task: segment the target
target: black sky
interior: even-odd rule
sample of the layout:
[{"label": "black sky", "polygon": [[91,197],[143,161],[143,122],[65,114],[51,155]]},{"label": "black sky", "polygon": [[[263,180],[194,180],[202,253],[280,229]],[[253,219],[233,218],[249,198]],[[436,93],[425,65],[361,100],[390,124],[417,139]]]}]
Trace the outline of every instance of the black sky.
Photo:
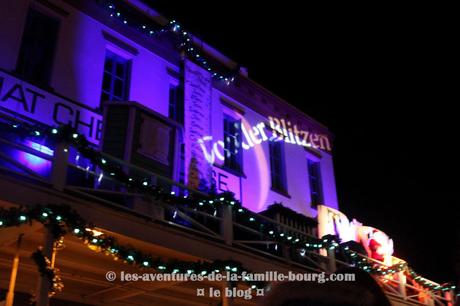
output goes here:
[{"label": "black sky", "polygon": [[274,3],[243,1],[188,1],[180,2],[145,0],[170,19],[176,19],[190,31],[249,69],[250,77],[329,127],[336,137],[334,152],[337,185],[341,210],[364,223],[379,228],[391,236],[395,242],[395,255],[406,259],[413,268],[428,277],[441,282],[455,279],[455,265],[459,258],[459,233],[460,223],[457,134],[458,130],[458,69],[453,66],[459,54],[457,47],[458,33],[452,7],[414,6],[334,6],[331,2],[320,7],[296,1]]}]

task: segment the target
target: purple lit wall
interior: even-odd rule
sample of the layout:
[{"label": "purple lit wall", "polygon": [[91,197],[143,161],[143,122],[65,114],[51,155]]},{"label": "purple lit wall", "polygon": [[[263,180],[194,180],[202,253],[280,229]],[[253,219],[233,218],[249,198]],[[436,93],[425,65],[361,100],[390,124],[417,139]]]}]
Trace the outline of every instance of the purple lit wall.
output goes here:
[{"label": "purple lit wall", "polygon": [[[140,45],[64,3],[59,1],[61,7],[70,14],[65,17],[60,16],[54,11],[44,8],[48,13],[61,19],[59,37],[56,49],[50,86],[55,90],[50,95],[49,101],[54,101],[61,96],[66,98],[67,103],[74,103],[75,110],[80,109],[82,103],[86,107],[84,120],[100,120],[101,116],[97,112],[100,105],[104,60],[107,49],[131,61],[130,85],[128,89],[128,100],[137,102],[163,115],[168,117],[169,89],[171,85],[177,85],[179,80],[173,75],[179,73],[179,66],[169,62]],[[316,216],[316,210],[311,207],[310,190],[308,179],[307,158],[309,154],[305,149],[297,145],[285,144],[287,186],[289,198],[271,190],[268,141],[243,152],[244,177],[240,179],[220,168],[222,161],[216,159],[216,165],[212,167],[215,180],[221,178],[220,186],[234,191],[246,207],[255,211],[261,211],[274,202],[280,202],[296,211],[312,216]],[[0,18],[0,42],[7,47],[1,50],[0,67],[6,71],[13,71],[17,61],[25,16],[25,8],[30,4],[28,0],[0,1],[0,12],[9,11],[7,18]],[[211,92],[211,136],[215,142],[223,140],[223,113],[238,117],[248,129],[268,119],[213,88]],[[320,160],[324,202],[328,206],[337,208],[337,201],[332,156],[322,151]],[[49,169],[47,162],[24,154],[16,156],[33,169]],[[222,103],[222,97],[242,110],[244,114],[239,114]],[[5,83],[3,91],[14,82],[10,79]],[[185,139],[186,146],[191,147],[190,139]],[[275,117],[282,117],[282,114],[271,114]],[[23,82],[25,87],[31,85]],[[0,106],[7,104],[0,102]]]},{"label": "purple lit wall", "polygon": [[[254,211],[262,211],[275,202],[281,202],[287,207],[310,216],[316,216],[317,212],[310,204],[310,190],[308,178],[307,158],[320,160],[324,202],[328,207],[338,208],[332,158],[330,154],[321,151],[321,159],[307,152],[304,148],[294,144],[284,144],[285,153],[287,185],[289,197],[279,194],[271,189],[269,146],[268,142],[263,142],[247,150],[243,150],[243,165],[245,178],[241,178],[242,199],[244,206]],[[228,96],[216,90],[213,90],[212,109],[212,136],[214,141],[223,139],[223,114],[225,113],[241,119],[247,130],[261,122],[267,122],[266,118],[239,103]],[[243,111],[244,115],[239,114],[222,103],[222,98],[231,102]],[[222,165],[221,161],[216,158],[216,163]]]},{"label": "purple lit wall", "polygon": [[28,1],[24,0],[15,0],[14,2],[10,1],[0,1],[0,12],[9,12],[6,14],[2,14],[2,18],[0,18],[0,41],[3,46],[9,46],[1,48],[0,67],[6,70],[14,70],[16,65],[16,61],[20,46],[23,29],[23,25],[22,22],[20,27],[18,21],[25,20],[27,11],[23,8],[27,6]]},{"label": "purple lit wall", "polygon": [[[98,108],[100,103],[105,52],[108,49],[120,56],[131,61],[130,86],[128,90],[128,101],[137,101],[163,115],[168,116],[169,84],[177,84],[177,80],[170,76],[168,69],[178,72],[178,68],[134,42],[122,36],[116,32],[79,12],[74,11],[70,6],[68,10],[74,12],[62,22],[62,31],[68,33],[61,38],[58,44],[52,83],[57,92],[63,93],[76,101],[85,101],[85,104],[93,108]],[[106,38],[111,37],[123,42],[130,50],[124,49]]]},{"label": "purple lit wall", "polygon": [[12,156],[24,166],[44,176],[48,176],[50,174],[51,168],[51,162],[47,160],[32,154],[21,151],[16,151]]},{"label": "purple lit wall", "polygon": [[[33,151],[29,152],[24,151],[7,146],[3,144],[1,149],[3,153],[10,157],[14,161],[20,165],[16,165],[13,163],[7,163],[3,166],[9,168],[30,174],[26,169],[27,169],[40,176],[45,177],[49,177],[51,173],[52,165],[50,159],[52,159],[54,153],[53,150],[46,146],[34,141],[24,140],[23,145],[38,152],[37,154],[33,154]],[[41,152],[43,157],[49,156],[49,159],[38,156]]]}]

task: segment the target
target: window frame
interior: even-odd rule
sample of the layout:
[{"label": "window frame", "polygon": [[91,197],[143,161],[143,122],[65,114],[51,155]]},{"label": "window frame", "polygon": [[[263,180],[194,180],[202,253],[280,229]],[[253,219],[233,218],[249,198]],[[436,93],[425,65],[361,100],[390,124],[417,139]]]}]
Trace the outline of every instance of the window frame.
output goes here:
[{"label": "window frame", "polygon": [[[288,196],[287,180],[286,165],[285,154],[284,141],[270,141],[269,144],[270,171],[271,175],[270,174],[271,180],[271,188],[272,190],[285,196]],[[279,155],[276,158],[278,161],[277,165],[275,165],[275,155]],[[275,177],[278,181],[275,181]],[[278,149],[278,151],[275,150]]]},{"label": "window frame", "polygon": [[[185,106],[184,99],[183,88],[180,83],[176,84],[170,83],[169,85],[168,108],[168,117],[173,120],[183,125],[185,118]],[[174,98],[171,97],[174,95]]]},{"label": "window frame", "polygon": [[[32,84],[51,90],[51,84],[59,39],[62,26],[62,21],[60,17],[53,13],[36,5],[29,5],[25,18],[20,44],[15,66],[14,73]],[[34,77],[27,71],[32,69],[26,69],[29,64],[31,57],[27,50],[36,50],[36,43],[39,39],[37,34],[30,33],[28,28],[34,26],[28,24],[31,22],[32,14],[39,15],[48,19],[50,23],[54,22],[56,26],[56,31],[53,43],[51,44],[46,44],[47,39],[42,39],[45,44],[45,48],[51,48],[48,70],[47,73],[43,74],[43,69],[39,69],[42,73],[39,77]],[[35,43],[33,47],[29,46],[25,46],[25,43],[27,35],[32,35],[34,41],[31,43]],[[37,67],[37,63],[43,63],[43,59],[38,59],[34,66]]]},{"label": "window frame", "polygon": [[[100,102],[102,108],[102,103],[106,101],[125,101],[129,100],[129,92],[131,77],[131,72],[132,60],[125,57],[115,52],[110,48],[106,48],[105,53],[102,79],[101,90]],[[123,82],[122,87],[122,92],[121,96],[115,95],[115,83],[118,79]],[[123,75],[118,77],[117,72],[118,65],[123,65],[124,67]],[[110,76],[110,89],[106,90],[104,89],[107,75]],[[107,71],[107,63],[108,59],[112,59],[111,69]],[[104,93],[108,97],[104,99]]]},{"label": "window frame", "polygon": [[[223,129],[224,151],[224,160],[223,167],[229,172],[236,175],[240,176],[244,176],[243,171],[243,160],[242,137],[242,120],[228,114],[224,113],[223,116]],[[229,149],[227,146],[227,136],[234,138],[239,144],[234,146],[238,148],[238,153],[231,153],[230,151],[231,156],[236,156],[236,160],[230,161],[227,157],[227,153]],[[238,130],[238,134],[235,135],[230,132],[227,132],[227,126],[229,126],[228,121],[232,124],[238,123],[239,127]]]},{"label": "window frame", "polygon": [[[312,207],[316,207],[319,205],[324,204],[324,193],[322,180],[321,165],[321,161],[310,158],[307,158],[307,164],[308,178],[310,189],[310,203]],[[311,167],[317,168],[315,169]]]}]

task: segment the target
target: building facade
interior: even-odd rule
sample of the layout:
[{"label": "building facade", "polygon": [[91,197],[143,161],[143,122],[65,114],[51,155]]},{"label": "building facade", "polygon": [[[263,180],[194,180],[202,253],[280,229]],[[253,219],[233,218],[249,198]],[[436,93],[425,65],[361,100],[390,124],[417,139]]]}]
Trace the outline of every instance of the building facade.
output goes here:
[{"label": "building facade", "polygon": [[[21,115],[52,125],[70,123],[98,145],[102,137],[103,101],[133,101],[149,110],[174,121],[180,125],[185,162],[182,170],[187,177],[192,153],[199,163],[209,164],[199,169],[201,178],[210,186],[210,175],[217,180],[217,191],[231,190],[249,209],[262,212],[271,203],[280,202],[298,212],[315,217],[317,203],[337,208],[337,202],[331,153],[327,150],[315,149],[316,143],[309,148],[282,142],[270,149],[271,142],[266,139],[272,136],[267,118],[271,117],[281,120],[292,128],[324,135],[329,142],[330,136],[326,128],[249,79],[241,72],[232,75],[234,81],[227,85],[225,80],[213,77],[213,72],[180,54],[170,33],[161,33],[151,36],[138,30],[123,18],[109,17],[120,12],[107,7],[109,3],[87,4],[81,2],[50,4],[6,1],[2,3],[2,12],[9,12],[2,22],[2,44],[6,46],[1,61],[3,83],[2,90],[2,108],[15,113],[22,106]],[[200,51],[225,72],[233,72],[237,65],[205,44]],[[133,2],[126,9],[135,16],[144,14],[144,4]],[[25,102],[16,100],[18,92],[9,92],[15,84],[21,84]],[[178,169],[171,178],[179,180],[180,154],[176,154],[171,166]],[[196,84],[202,81],[207,82],[203,88],[197,89]],[[231,144],[241,141],[243,146],[239,149]],[[145,26],[156,22],[146,19]],[[199,106],[201,113],[191,113]],[[331,149],[331,142],[321,146]],[[197,100],[196,90],[203,96]],[[225,137],[230,137],[230,142],[225,141]]]},{"label": "building facade", "polygon": [[[338,210],[332,155],[332,136],[327,128],[250,79],[246,69],[186,31],[176,22],[167,20],[140,0],[113,1],[97,0],[9,0],[0,2],[0,113],[2,126],[31,130],[37,127],[32,138],[15,136],[5,129],[2,133],[1,207],[10,213],[14,207],[26,207],[17,225],[37,217],[33,225],[2,229],[0,289],[15,293],[15,305],[25,305],[31,293],[38,305],[47,305],[51,285],[46,283],[46,276],[34,269],[29,254],[40,245],[61,271],[66,288],[51,299],[51,306],[65,302],[72,305],[217,305],[254,305],[254,300],[196,296],[196,283],[106,283],[106,271],[137,271],[135,267],[152,268],[153,257],[140,257],[138,249],[155,257],[188,262],[234,260],[256,271],[272,270],[331,271],[337,266],[332,253],[320,255],[315,221],[319,205]],[[52,209],[57,203],[68,206],[95,227],[78,227]],[[213,204],[210,195],[239,206],[231,211],[217,207],[201,211],[204,199]],[[50,234],[50,224],[69,230],[75,235],[63,241]],[[72,130],[70,140],[64,143],[50,141],[68,127]],[[17,281],[12,282],[9,259],[14,257],[21,261],[16,267]],[[51,205],[37,216],[30,212],[36,204]],[[307,255],[299,251],[300,243],[309,246],[311,240],[315,248]],[[112,242],[116,238],[125,247],[115,248]],[[165,264],[157,264],[156,270],[171,269]],[[13,221],[6,219],[0,225],[11,225]],[[278,235],[276,240],[261,234]],[[240,284],[241,290],[247,290],[247,284]],[[259,229],[250,222],[259,222]]]}]

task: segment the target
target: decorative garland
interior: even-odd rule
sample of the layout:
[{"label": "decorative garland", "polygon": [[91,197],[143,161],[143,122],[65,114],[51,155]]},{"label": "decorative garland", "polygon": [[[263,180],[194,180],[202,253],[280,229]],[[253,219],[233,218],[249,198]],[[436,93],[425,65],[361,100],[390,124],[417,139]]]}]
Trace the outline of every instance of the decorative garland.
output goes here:
[{"label": "decorative garland", "polygon": [[[0,227],[18,226],[35,221],[39,221],[50,229],[56,239],[70,233],[84,242],[94,251],[103,252],[107,255],[111,255],[115,259],[142,269],[152,268],[159,272],[168,273],[200,273],[204,275],[214,271],[219,272],[232,271],[230,272],[246,271],[238,261],[216,261],[212,263],[204,262],[187,262],[175,260],[167,262],[132,248],[120,245],[114,237],[105,235],[95,235],[92,225],[85,222],[77,213],[66,206],[49,205],[45,207],[38,205],[32,209],[16,208],[4,209],[0,207]],[[440,286],[420,277],[404,262],[390,267],[371,261],[364,257],[360,257],[356,252],[348,250],[345,246],[345,250],[356,266],[372,274],[382,276],[395,274],[401,271],[409,272],[415,281],[425,288],[434,291],[447,291],[457,289],[451,284]],[[43,256],[41,250],[32,254],[41,274],[46,276],[50,282],[52,290],[51,295],[62,290],[63,286],[57,270],[50,268],[48,259]],[[266,285],[255,282],[245,282],[253,288],[259,288]]]},{"label": "decorative garland", "polygon": [[378,263],[369,259],[365,257],[359,256],[359,253],[351,250],[347,247],[343,247],[345,252],[351,260],[354,265],[370,273],[375,275],[382,276],[391,275],[406,270],[408,266],[406,262],[397,263],[391,266],[386,266],[388,265]]},{"label": "decorative garland", "polygon": [[309,217],[306,216],[295,211],[288,207],[284,206],[282,202],[274,202],[274,203],[268,206],[266,210],[261,213],[263,215],[271,217],[276,214],[281,215],[291,220],[300,224],[304,224],[309,226],[316,227],[318,223],[316,219]]},{"label": "decorative garland", "polygon": [[50,284],[50,290],[48,295],[51,297],[62,291],[64,287],[60,273],[59,269],[51,267],[51,263],[49,259],[43,254],[42,247],[33,253],[31,257],[35,262],[38,267],[38,270],[41,275],[47,278]]},{"label": "decorative garland", "polygon": [[[231,260],[217,260],[211,263],[202,261],[196,262],[181,261],[176,259],[167,261],[119,243],[116,238],[105,234],[95,233],[93,226],[82,219],[77,212],[65,205],[49,205],[45,207],[38,205],[33,208],[14,208],[6,209],[0,208],[0,217],[1,223],[0,228],[18,226],[36,221],[41,223],[51,230],[53,237],[57,239],[67,234],[71,234],[85,243],[91,250],[111,255],[114,260],[120,260],[127,264],[143,269],[153,269],[158,272],[165,273],[193,273],[206,275],[212,272],[234,272],[249,271],[243,267],[241,263]],[[40,273],[49,279],[52,290],[50,295],[62,289],[63,286],[57,269],[52,269],[48,260],[43,254],[40,249],[31,255],[37,264]],[[265,287],[266,283],[262,282],[242,280],[253,289]]]},{"label": "decorative garland", "polygon": [[16,134],[23,138],[47,139],[55,143],[66,143],[75,147],[81,156],[85,157],[101,170],[99,178],[106,176],[111,178],[122,184],[128,188],[150,196],[165,203],[193,209],[215,215],[220,205],[230,206],[234,209],[236,213],[235,217],[238,222],[261,233],[268,239],[294,247],[312,250],[317,250],[322,248],[331,249],[338,247],[338,238],[332,235],[328,235],[320,239],[286,231],[279,231],[276,226],[262,218],[257,214],[243,207],[239,201],[235,199],[233,194],[229,192],[218,194],[210,194],[207,196],[200,196],[196,194],[192,194],[180,196],[175,193],[156,186],[151,183],[151,178],[147,177],[137,177],[126,173],[120,165],[113,164],[105,158],[100,152],[93,149],[87,140],[84,135],[79,134],[71,127],[67,125],[56,128],[47,127],[47,126],[38,127],[23,123],[21,125],[17,124],[12,124],[0,123],[2,130]]},{"label": "decorative garland", "polygon": [[[101,175],[107,175],[127,187],[149,195],[168,204],[180,206],[215,214],[220,205],[232,206],[236,211],[236,221],[256,230],[268,238],[293,247],[313,250],[322,249],[334,249],[339,247],[339,239],[333,235],[326,235],[320,239],[302,236],[297,233],[281,232],[274,226],[242,206],[240,202],[234,199],[233,193],[211,194],[205,197],[194,194],[181,196],[153,185],[148,178],[136,177],[126,174],[120,165],[113,164],[106,160],[101,153],[93,149],[85,137],[68,125],[55,128],[45,126],[33,127],[28,124],[8,124],[0,122],[2,130],[12,132],[23,138],[46,138],[57,143],[66,143],[75,147],[82,156],[90,160],[92,164],[97,166],[102,170]],[[73,229],[73,233],[89,244],[97,247],[101,250],[117,258],[121,258],[128,263],[133,264],[137,263],[141,268],[157,266],[161,270],[173,272],[182,264],[177,262],[166,265],[160,261],[150,260],[142,253],[117,245],[113,237],[95,237],[92,233],[82,230],[88,227],[74,211],[71,216],[67,215],[66,221],[71,223],[66,227]],[[358,253],[350,250],[345,246],[345,251],[355,265],[370,273],[381,276],[394,274],[403,270],[419,284],[426,289],[434,291],[442,291],[455,290],[457,286],[446,284],[441,286],[421,277],[405,264],[399,264],[389,267],[371,262],[366,257],[359,260]],[[4,218],[0,209],[0,227],[20,224],[33,219],[20,211],[12,211],[13,218]],[[207,263],[191,264],[186,262],[187,270],[196,271],[202,269],[203,273],[212,269],[214,265]],[[239,263],[219,262],[220,270],[238,271],[241,267]],[[65,233],[65,227],[60,226],[60,219],[57,225],[53,222],[49,223],[57,238]],[[59,214],[62,218],[65,214]],[[252,283],[252,287],[258,287]],[[79,222],[83,223],[77,226]],[[143,261],[144,257],[148,259]]]},{"label": "decorative garland", "polygon": [[425,289],[437,292],[455,291],[458,288],[452,283],[448,283],[443,285],[439,285],[429,280],[422,277],[415,272],[412,268],[408,266],[407,262],[403,262],[399,263],[389,266],[372,261],[365,257],[359,256],[359,253],[351,250],[347,247],[345,247],[344,250],[351,260],[355,266],[364,270],[372,274],[377,275],[383,277],[388,275],[392,275],[399,272],[404,271],[405,275],[412,278],[416,282]]},{"label": "decorative garland", "polygon": [[139,31],[151,39],[165,33],[172,33],[176,35],[179,40],[178,49],[186,53],[190,59],[199,64],[204,69],[211,73],[212,77],[215,79],[224,81],[228,85],[234,81],[238,71],[233,71],[227,74],[223,74],[217,69],[211,66],[208,60],[198,49],[193,42],[193,37],[189,32],[185,31],[181,25],[176,20],[172,20],[166,25],[162,27],[158,27],[156,24],[150,23],[141,23],[136,19],[129,16],[128,12],[124,12],[122,8],[114,4],[114,1],[105,1],[108,12],[110,17],[118,20],[125,25],[129,26]]},{"label": "decorative garland", "polygon": [[[408,267],[408,275],[410,275],[414,281],[418,283],[421,287],[427,288],[433,291],[442,291],[444,292],[449,291],[453,291],[455,292],[457,288],[453,283],[448,283],[443,285],[439,285],[434,283],[429,280],[424,278],[414,271],[412,268]],[[457,289],[457,296],[460,296],[460,293]]]}]

